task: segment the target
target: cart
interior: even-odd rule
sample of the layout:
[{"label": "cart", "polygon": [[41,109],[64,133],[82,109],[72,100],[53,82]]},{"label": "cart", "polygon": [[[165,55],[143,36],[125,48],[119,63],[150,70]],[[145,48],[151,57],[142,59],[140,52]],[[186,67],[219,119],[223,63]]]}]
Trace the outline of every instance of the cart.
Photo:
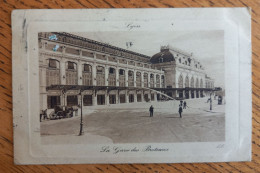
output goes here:
[{"label": "cart", "polygon": [[56,106],[55,105],[54,110],[49,116],[51,120],[66,118],[69,118],[73,116],[73,109],[72,107],[62,106]]}]

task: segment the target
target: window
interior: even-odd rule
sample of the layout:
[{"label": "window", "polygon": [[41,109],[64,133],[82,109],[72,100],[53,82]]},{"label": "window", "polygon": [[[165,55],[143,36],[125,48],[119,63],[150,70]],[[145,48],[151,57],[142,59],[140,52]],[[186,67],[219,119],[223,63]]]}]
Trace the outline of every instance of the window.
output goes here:
[{"label": "window", "polygon": [[87,64],[84,64],[83,71],[86,72],[91,72],[92,70],[91,65]]},{"label": "window", "polygon": [[60,96],[48,96],[47,99],[47,105],[48,109],[51,109],[58,105],[60,105]]},{"label": "window", "polygon": [[67,106],[70,106],[68,107],[73,106],[77,106],[78,104],[78,99],[77,95],[73,95],[71,96],[67,96]]},{"label": "window", "polygon": [[68,62],[68,69],[75,70],[74,64],[76,64],[72,62]]},{"label": "window", "polygon": [[84,95],[83,98],[83,105],[86,106],[92,106],[92,95]]},{"label": "window", "polygon": [[51,59],[49,59],[49,67],[52,68],[57,68],[57,60]]},{"label": "window", "polygon": [[124,72],[126,72],[122,69],[119,70],[119,75],[124,75]]}]

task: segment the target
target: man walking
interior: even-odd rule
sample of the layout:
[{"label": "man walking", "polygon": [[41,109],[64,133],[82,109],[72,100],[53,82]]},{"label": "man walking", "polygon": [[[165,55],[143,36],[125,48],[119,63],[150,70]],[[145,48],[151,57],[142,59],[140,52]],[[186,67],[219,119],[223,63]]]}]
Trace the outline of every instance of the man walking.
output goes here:
[{"label": "man walking", "polygon": [[179,113],[181,119],[182,117],[182,112],[183,110],[181,105],[179,105]]},{"label": "man walking", "polygon": [[150,113],[150,117],[154,117],[153,116],[154,107],[151,105],[149,109]]},{"label": "man walking", "polygon": [[183,104],[183,109],[186,109],[187,104],[185,100]]}]

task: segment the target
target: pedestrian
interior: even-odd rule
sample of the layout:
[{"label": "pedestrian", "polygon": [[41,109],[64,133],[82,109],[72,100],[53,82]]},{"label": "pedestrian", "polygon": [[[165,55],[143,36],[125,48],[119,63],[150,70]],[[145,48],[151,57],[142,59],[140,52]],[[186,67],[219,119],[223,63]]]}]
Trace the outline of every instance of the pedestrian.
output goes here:
[{"label": "pedestrian", "polygon": [[181,119],[182,117],[182,112],[183,110],[181,104],[179,107],[179,113]]},{"label": "pedestrian", "polygon": [[186,109],[187,104],[185,100],[183,104],[183,109]]},{"label": "pedestrian", "polygon": [[154,108],[152,104],[149,109],[150,113],[150,117],[153,117]]}]

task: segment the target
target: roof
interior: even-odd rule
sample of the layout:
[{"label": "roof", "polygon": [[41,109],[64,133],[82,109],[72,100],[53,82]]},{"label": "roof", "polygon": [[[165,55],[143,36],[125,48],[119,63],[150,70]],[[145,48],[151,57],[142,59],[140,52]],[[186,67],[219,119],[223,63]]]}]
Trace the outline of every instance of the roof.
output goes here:
[{"label": "roof", "polygon": [[169,49],[164,49],[166,50],[163,50],[160,52],[152,56],[152,59],[151,57],[150,61],[152,64],[163,62],[168,62],[175,61],[175,60],[173,55]]}]

